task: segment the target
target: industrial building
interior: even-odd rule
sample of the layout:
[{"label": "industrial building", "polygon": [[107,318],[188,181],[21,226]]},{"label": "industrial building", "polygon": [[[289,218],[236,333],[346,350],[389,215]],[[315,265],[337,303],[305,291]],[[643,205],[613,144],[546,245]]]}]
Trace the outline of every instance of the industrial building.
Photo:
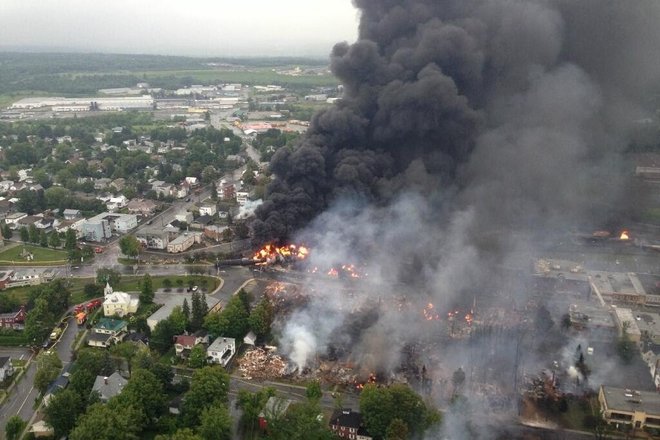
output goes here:
[{"label": "industrial building", "polygon": [[137,216],[132,214],[123,214],[106,212],[90,218],[84,221],[81,226],[81,230],[82,234],[86,240],[98,242],[106,240],[111,237],[113,232],[124,234],[137,227]]},{"label": "industrial building", "polygon": [[[175,293],[177,294],[170,295],[170,297],[163,301],[158,298],[154,301],[158,303],[163,303],[162,307],[147,318],[147,324],[152,332],[158,323],[159,322],[168,318],[175,307],[182,307],[184,300],[187,300],[188,304],[192,304],[192,293]],[[219,300],[210,296],[205,295],[208,311],[215,311],[219,309],[221,305]]]},{"label": "industrial building", "polygon": [[648,428],[655,429],[660,429],[660,396],[657,392],[641,391],[611,387],[602,385],[599,391],[599,400],[603,417],[608,423],[618,425],[629,425],[633,428],[638,429]]},{"label": "industrial building", "polygon": [[75,98],[53,97],[32,97],[22,99],[12,104],[9,108],[14,110],[23,109],[27,109],[52,108],[53,111],[70,112],[95,110],[106,111],[112,111],[132,109],[151,109],[154,105],[154,99],[150,96],[137,96],[133,97],[87,97]]},{"label": "industrial building", "polygon": [[193,232],[187,232],[172,240],[167,246],[167,251],[170,253],[178,253],[183,252],[192,247],[194,243],[200,243],[202,234]]}]

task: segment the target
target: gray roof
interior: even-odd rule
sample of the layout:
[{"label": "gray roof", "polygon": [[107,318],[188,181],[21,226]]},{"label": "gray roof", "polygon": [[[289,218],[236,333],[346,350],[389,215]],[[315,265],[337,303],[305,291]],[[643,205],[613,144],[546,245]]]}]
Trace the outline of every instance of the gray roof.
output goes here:
[{"label": "gray roof", "polygon": [[106,401],[120,393],[128,381],[121,376],[118,372],[114,372],[111,376],[97,376],[94,384],[92,390],[98,392],[102,401]]},{"label": "gray roof", "polygon": [[222,352],[226,350],[228,346],[233,345],[235,346],[235,339],[231,338],[223,337],[222,336],[215,339],[207,349],[207,352],[215,351]]},{"label": "gray roof", "polygon": [[[155,323],[159,322],[169,317],[173,309],[177,306],[182,306],[185,298],[187,300],[190,307],[192,304],[192,293],[185,292],[179,293],[178,292],[169,295],[164,301],[157,297],[155,300],[156,303],[161,303],[164,305],[147,318],[147,322],[150,327],[152,322],[155,327]],[[221,301],[207,294],[205,296],[208,309],[211,310]]]},{"label": "gray roof", "polygon": [[11,358],[7,356],[3,356],[1,357],[0,358],[0,368],[4,367],[10,360]]},{"label": "gray roof", "polygon": [[629,412],[642,411],[646,412],[648,416],[656,417],[660,417],[660,394],[656,392],[646,391],[640,391],[606,386],[602,386],[608,410],[617,410]]}]

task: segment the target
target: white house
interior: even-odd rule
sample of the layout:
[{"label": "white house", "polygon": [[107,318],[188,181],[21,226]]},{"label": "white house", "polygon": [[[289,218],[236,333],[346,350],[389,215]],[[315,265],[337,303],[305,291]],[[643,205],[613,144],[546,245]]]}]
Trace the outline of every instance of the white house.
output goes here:
[{"label": "white house", "polygon": [[231,338],[219,337],[213,341],[213,342],[207,349],[207,356],[210,363],[216,363],[226,367],[227,365],[234,355],[236,351],[235,339]]},{"label": "white house", "polygon": [[210,203],[205,203],[199,207],[199,210],[200,216],[206,215],[210,216],[214,216],[217,212],[217,208],[216,204]]},{"label": "white house", "polygon": [[236,200],[240,206],[242,206],[246,204],[249,199],[249,193],[244,191],[237,191],[236,194]]},{"label": "white house", "polygon": [[106,206],[109,212],[110,211],[115,211],[119,209],[124,208],[128,203],[128,199],[123,195],[121,195],[116,197],[112,197],[107,201]]},{"label": "white house", "polygon": [[133,298],[130,294],[123,292],[114,292],[111,286],[107,282],[104,292],[104,300],[103,304],[104,316],[112,316],[116,315],[120,317],[126,316],[127,314],[136,313],[139,305],[139,298]]}]

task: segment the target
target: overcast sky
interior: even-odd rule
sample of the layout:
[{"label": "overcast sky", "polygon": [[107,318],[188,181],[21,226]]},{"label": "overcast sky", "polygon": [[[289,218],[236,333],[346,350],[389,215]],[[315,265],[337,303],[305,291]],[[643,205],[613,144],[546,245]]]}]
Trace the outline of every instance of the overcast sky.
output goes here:
[{"label": "overcast sky", "polygon": [[197,0],[193,1],[171,0],[0,0],[0,50],[12,49],[130,53],[149,53],[170,55],[215,56],[289,55],[327,57],[334,43],[341,41],[354,41],[357,34],[358,12],[349,0]]}]

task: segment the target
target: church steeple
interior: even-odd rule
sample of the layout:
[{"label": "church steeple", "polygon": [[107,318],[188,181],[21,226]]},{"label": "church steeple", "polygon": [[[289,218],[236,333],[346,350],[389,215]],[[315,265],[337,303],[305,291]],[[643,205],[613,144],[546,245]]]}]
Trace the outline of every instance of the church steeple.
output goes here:
[{"label": "church steeple", "polygon": [[106,282],[106,285],[104,289],[104,296],[106,297],[114,292],[112,288],[109,284],[109,282]]}]

